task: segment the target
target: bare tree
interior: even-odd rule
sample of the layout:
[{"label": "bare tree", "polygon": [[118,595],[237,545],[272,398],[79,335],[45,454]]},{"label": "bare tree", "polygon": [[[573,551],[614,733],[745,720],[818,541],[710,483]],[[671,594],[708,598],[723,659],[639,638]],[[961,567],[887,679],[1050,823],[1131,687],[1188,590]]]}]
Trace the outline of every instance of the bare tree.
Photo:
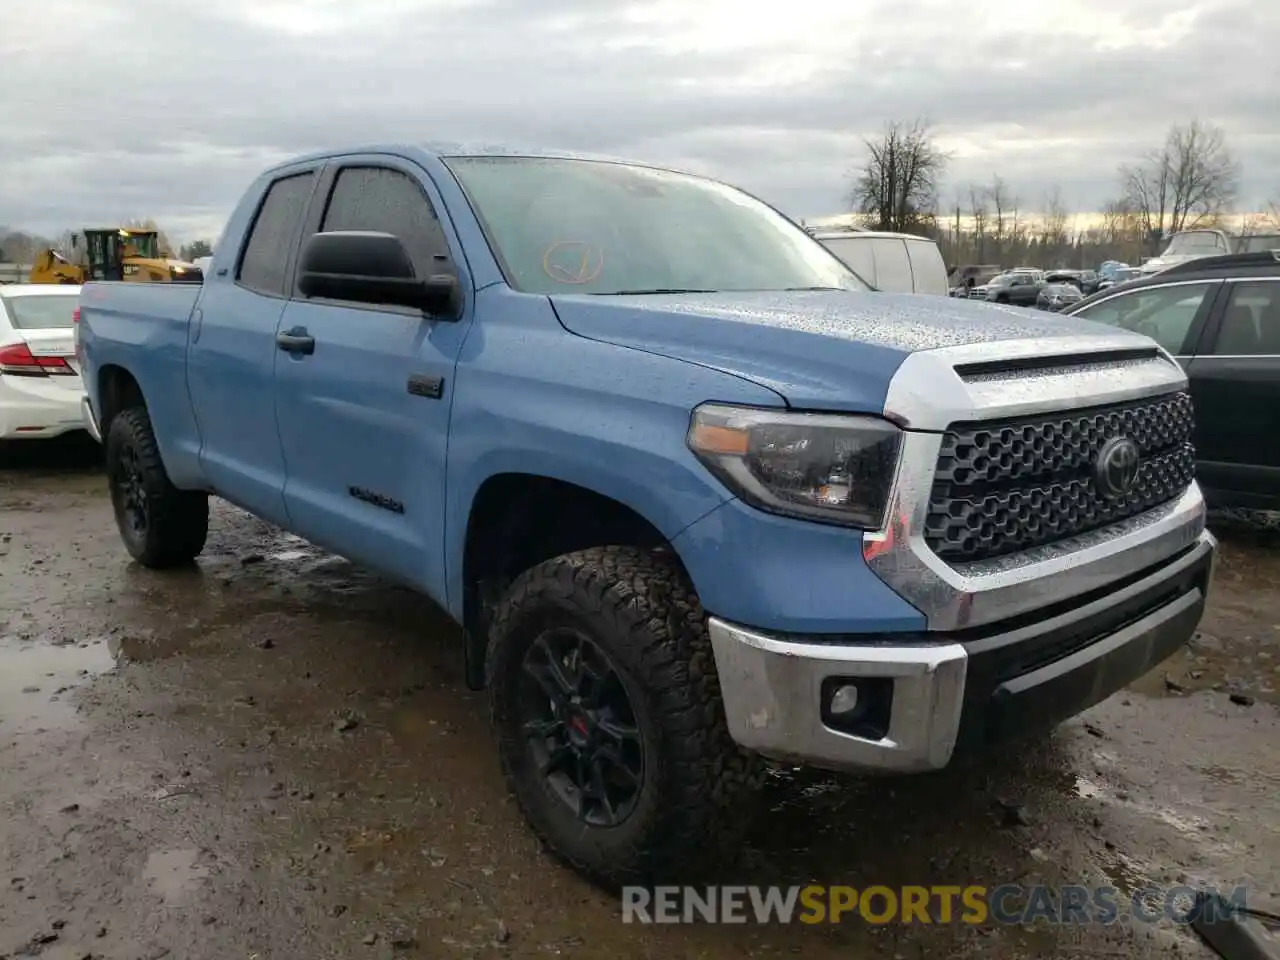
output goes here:
[{"label": "bare tree", "polygon": [[1247,238],[1271,232],[1271,217],[1266,213],[1253,213],[1244,216],[1241,223],[1239,234],[1240,238]]},{"label": "bare tree", "polygon": [[39,251],[49,248],[49,241],[42,237],[21,231],[8,231],[0,241],[0,244],[8,261],[23,264],[31,263]]},{"label": "bare tree", "polygon": [[909,126],[896,122],[888,123],[879,138],[864,140],[867,153],[864,169],[855,179],[851,198],[853,207],[864,215],[869,226],[884,230],[911,231],[929,227],[935,223],[939,182],[946,166],[947,156],[934,145],[927,121],[917,119]]},{"label": "bare tree", "polygon": [[205,239],[198,239],[182,246],[179,250],[179,255],[181,259],[188,261],[192,261],[201,257],[212,255],[213,250],[211,242]]},{"label": "bare tree", "polygon": [[1054,185],[1046,195],[1043,206],[1041,229],[1039,237],[1042,253],[1046,259],[1061,256],[1064,249],[1070,245],[1068,226],[1069,214],[1058,186]]},{"label": "bare tree", "polygon": [[1042,233],[1047,242],[1058,243],[1064,242],[1067,236],[1069,213],[1063,200],[1060,187],[1054,185],[1047,193],[1044,201],[1043,228]]},{"label": "bare tree", "polygon": [[1228,209],[1235,198],[1239,183],[1239,167],[1227,145],[1223,129],[1193,119],[1186,125],[1175,124],[1169,129],[1163,146],[1146,154],[1138,163],[1120,167],[1120,178],[1125,198],[1138,216],[1146,239],[1155,243],[1165,235],[1196,227],[1217,218]]},{"label": "bare tree", "polygon": [[1007,184],[999,175],[993,175],[990,185],[985,189],[991,205],[993,218],[993,236],[999,253],[1003,255],[1007,241],[1018,239],[1021,235],[1018,212],[1019,201]]},{"label": "bare tree", "polygon": [[969,189],[969,206],[976,246],[976,255],[979,262],[984,260],[986,253],[986,245],[989,220],[989,210],[987,193],[984,188],[971,185]]},{"label": "bare tree", "polygon": [[1269,201],[1267,205],[1267,216],[1272,226],[1280,230],[1280,198]]}]

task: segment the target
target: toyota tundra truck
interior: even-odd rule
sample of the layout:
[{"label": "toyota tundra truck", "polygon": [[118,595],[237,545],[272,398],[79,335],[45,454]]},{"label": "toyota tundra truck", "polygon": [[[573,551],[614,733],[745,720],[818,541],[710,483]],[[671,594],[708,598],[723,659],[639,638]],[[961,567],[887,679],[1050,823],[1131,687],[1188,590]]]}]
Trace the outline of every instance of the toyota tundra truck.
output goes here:
[{"label": "toyota tundra truck", "polygon": [[990,749],[1017,749],[1152,669],[1190,638],[1204,610],[1215,548],[1194,474],[1191,404],[1180,365],[1148,338],[1113,328],[962,300],[874,292],[800,227],[765,203],[717,181],[639,164],[569,156],[378,147],[306,156],[266,171],[239,201],[202,285],[86,284],[77,329],[88,427],[104,439],[110,497],[126,551],[151,569],[191,564],[205,545],[212,496],[427,594],[462,626],[467,683],[487,693],[502,772],[530,828],[561,858],[605,885],[668,879],[693,869],[736,837],[771,763],[898,775],[935,770]]}]

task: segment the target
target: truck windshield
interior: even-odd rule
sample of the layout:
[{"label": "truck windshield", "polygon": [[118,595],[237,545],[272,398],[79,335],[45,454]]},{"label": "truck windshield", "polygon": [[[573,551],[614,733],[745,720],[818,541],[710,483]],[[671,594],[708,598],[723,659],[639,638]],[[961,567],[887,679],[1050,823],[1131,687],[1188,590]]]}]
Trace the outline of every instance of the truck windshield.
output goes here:
[{"label": "truck windshield", "polygon": [[153,233],[134,233],[122,231],[120,235],[120,242],[122,249],[132,248],[136,256],[145,259],[158,259],[158,248],[157,235]]},{"label": "truck windshield", "polygon": [[456,157],[445,160],[467,194],[510,283],[517,290],[545,295],[559,293],[622,294],[816,289],[868,290],[868,286],[799,226],[739,190],[708,179],[647,167],[603,161],[509,157]]}]

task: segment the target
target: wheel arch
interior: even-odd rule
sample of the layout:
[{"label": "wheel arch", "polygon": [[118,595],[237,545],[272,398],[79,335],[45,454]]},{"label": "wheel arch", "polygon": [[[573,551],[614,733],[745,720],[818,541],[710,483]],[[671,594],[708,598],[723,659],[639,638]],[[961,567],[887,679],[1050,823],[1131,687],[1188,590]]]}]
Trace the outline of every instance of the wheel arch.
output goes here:
[{"label": "wheel arch", "polygon": [[508,470],[489,474],[477,487],[467,511],[455,589],[450,591],[451,606],[466,629],[468,684],[477,689],[483,685],[484,653],[487,642],[487,611],[500,597],[508,584],[524,571],[556,556],[601,546],[628,546],[670,553],[687,577],[684,565],[670,541],[679,530],[666,534],[645,510],[615,490],[605,492],[551,473]]}]

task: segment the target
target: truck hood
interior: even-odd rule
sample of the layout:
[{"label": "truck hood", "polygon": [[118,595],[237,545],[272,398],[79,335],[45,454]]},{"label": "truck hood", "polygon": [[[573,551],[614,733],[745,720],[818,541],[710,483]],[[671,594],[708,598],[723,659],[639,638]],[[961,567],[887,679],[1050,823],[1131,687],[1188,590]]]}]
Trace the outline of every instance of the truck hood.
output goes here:
[{"label": "truck hood", "polygon": [[774,293],[688,294],[629,296],[555,295],[550,298],[563,326],[577,335],[694,363],[741,377],[774,390],[795,408],[881,413],[891,378],[910,353],[966,344],[1049,338],[1075,338],[1083,334],[1117,335],[1117,330],[1090,322],[961,299],[872,292],[815,291]]}]

